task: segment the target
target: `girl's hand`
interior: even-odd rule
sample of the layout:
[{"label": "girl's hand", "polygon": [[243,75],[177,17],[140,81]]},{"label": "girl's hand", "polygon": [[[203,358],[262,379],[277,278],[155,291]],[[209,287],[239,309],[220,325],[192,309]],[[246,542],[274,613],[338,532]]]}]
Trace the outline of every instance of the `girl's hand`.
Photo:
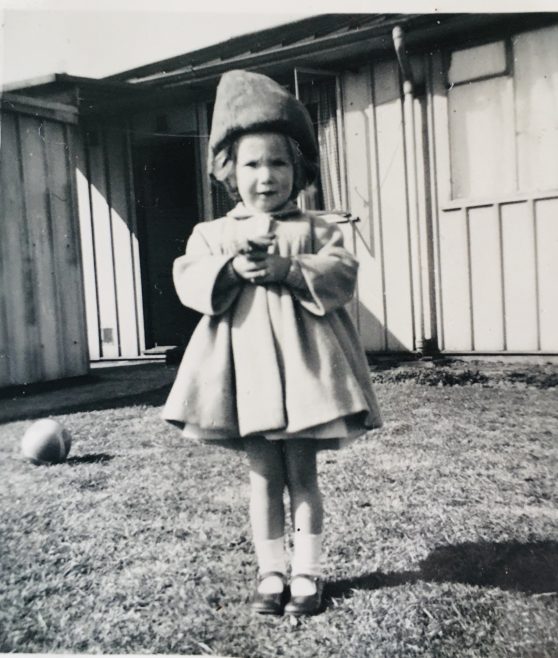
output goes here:
[{"label": "girl's hand", "polygon": [[244,254],[255,252],[261,252],[266,253],[271,245],[274,243],[275,238],[275,234],[271,233],[268,233],[251,239],[247,239],[239,251],[239,253]]},{"label": "girl's hand", "polygon": [[237,275],[242,279],[253,282],[263,276],[264,272],[264,261],[266,257],[265,252],[250,252],[246,254],[240,254],[233,258],[231,262],[233,268]]},{"label": "girl's hand", "polygon": [[265,252],[254,251],[247,254],[241,254],[236,256],[232,261],[232,266],[239,277],[254,284],[261,284],[278,283],[284,280],[289,270],[291,262],[290,258],[282,257],[278,255],[265,253]]},{"label": "girl's hand", "polygon": [[264,273],[260,278],[256,280],[256,283],[266,284],[271,283],[280,283],[285,279],[289,271],[292,259],[274,254],[269,254],[265,256],[263,268]]}]

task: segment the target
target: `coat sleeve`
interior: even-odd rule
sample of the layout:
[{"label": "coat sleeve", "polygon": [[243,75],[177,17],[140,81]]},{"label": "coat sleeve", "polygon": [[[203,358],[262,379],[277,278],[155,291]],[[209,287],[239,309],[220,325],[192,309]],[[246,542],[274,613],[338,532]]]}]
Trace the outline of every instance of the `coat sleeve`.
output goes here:
[{"label": "coat sleeve", "polygon": [[177,294],[182,304],[203,314],[214,316],[222,314],[233,304],[241,289],[241,281],[235,284],[228,273],[228,265],[232,256],[213,252],[201,229],[204,224],[199,224],[194,227],[192,234],[187,243],[185,254],[174,261],[173,268],[173,280]]},{"label": "coat sleeve", "polygon": [[343,234],[337,226],[319,218],[314,219],[314,254],[305,253],[294,256],[295,265],[299,268],[306,285],[304,289],[292,287],[292,293],[305,308],[314,315],[322,316],[331,311],[344,306],[350,301],[354,293],[358,268],[358,261],[343,247]]}]

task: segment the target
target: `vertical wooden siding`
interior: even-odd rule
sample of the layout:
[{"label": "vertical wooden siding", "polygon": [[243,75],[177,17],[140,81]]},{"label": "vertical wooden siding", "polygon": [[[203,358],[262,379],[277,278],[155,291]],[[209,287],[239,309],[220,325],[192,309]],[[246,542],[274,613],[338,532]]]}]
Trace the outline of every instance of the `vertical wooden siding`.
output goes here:
[{"label": "vertical wooden siding", "polygon": [[[361,265],[359,275],[359,326],[366,348],[372,351],[420,350],[420,340],[436,337],[441,350],[452,352],[558,352],[558,265],[554,256],[558,249],[558,192],[555,172],[558,165],[558,151],[547,144],[558,144],[558,132],[548,117],[558,98],[558,68],[550,53],[558,54],[558,28],[554,27],[512,37],[514,65],[511,78],[496,77],[492,88],[483,80],[467,94],[467,88],[456,88],[449,103],[442,55],[425,57],[426,95],[410,103],[402,97],[396,60],[376,62],[343,75],[344,116],[349,210],[361,219],[356,251]],[[506,175],[499,176],[501,167],[488,166],[483,155],[487,139],[501,133],[502,153],[486,153],[506,162]],[[467,170],[462,152],[475,157],[475,166]],[[454,132],[450,144],[449,123],[450,115]],[[497,125],[493,122],[501,113],[504,117]],[[469,108],[476,120],[466,114]]]},{"label": "vertical wooden siding", "polygon": [[90,124],[84,129],[77,174],[85,284],[89,348],[92,359],[134,357],[140,356],[144,348],[144,339],[138,237],[133,196],[129,130],[126,122],[115,125]]},{"label": "vertical wooden siding", "polygon": [[1,277],[0,318],[0,386],[23,384],[85,374],[88,369],[88,362],[79,235],[73,169],[75,127],[60,121],[42,118],[39,112],[3,111],[2,115],[0,167],[1,199],[0,237]]},{"label": "vertical wooden siding", "polygon": [[408,189],[408,145],[405,140],[405,124],[401,94],[398,65],[395,59],[365,66],[354,72],[347,72],[343,78],[348,201],[350,212],[361,219],[358,226],[362,236],[357,240],[356,249],[360,264],[359,277],[360,329],[366,349],[377,352],[411,350],[416,348],[414,288],[418,288],[417,274],[413,272],[413,258],[411,236]]},{"label": "vertical wooden siding", "polygon": [[[132,146],[135,141],[142,142],[172,135],[178,136],[197,131],[198,118],[195,107],[165,109],[161,114],[148,113],[136,115],[129,120],[109,124],[100,122],[85,124],[78,160],[77,182],[81,224],[89,348],[92,359],[134,358],[142,355],[145,349],[145,341],[139,237],[135,207],[135,195],[133,177]],[[157,119],[165,118],[166,132],[158,132]],[[200,165],[203,176],[206,169]]]},{"label": "vertical wooden siding", "polygon": [[449,351],[510,352],[558,352],[558,287],[558,268],[556,256],[558,252],[558,195],[542,195],[528,199],[496,202],[482,207],[464,204],[462,208],[441,211],[439,223],[442,324],[440,329],[442,349]]},{"label": "vertical wooden siding", "polygon": [[[555,173],[558,169],[558,132],[552,113],[558,99],[558,68],[556,64],[558,28],[553,27],[533,32],[526,32],[511,39],[514,66],[506,77],[483,81],[466,97],[466,87],[449,103],[441,53],[432,59],[432,125],[433,159],[438,199],[435,242],[437,257],[439,340],[441,349],[450,352],[554,353],[558,351],[558,264],[558,181]],[[471,167],[475,179],[471,177],[464,155],[480,158],[483,152],[494,158],[493,145],[505,152],[506,174],[502,174],[502,167],[490,168],[480,178],[478,168]],[[480,129],[488,122],[495,123],[503,136],[495,140],[492,128],[484,136],[470,130],[476,124],[467,113],[478,113],[480,107],[483,113]],[[497,184],[487,186],[488,178],[495,178]],[[507,98],[505,106],[497,107],[502,98]],[[477,96],[482,93],[484,102],[480,105]],[[461,105],[455,100],[464,94]],[[497,121],[502,113],[508,118]],[[492,101],[493,116],[488,110]]]}]

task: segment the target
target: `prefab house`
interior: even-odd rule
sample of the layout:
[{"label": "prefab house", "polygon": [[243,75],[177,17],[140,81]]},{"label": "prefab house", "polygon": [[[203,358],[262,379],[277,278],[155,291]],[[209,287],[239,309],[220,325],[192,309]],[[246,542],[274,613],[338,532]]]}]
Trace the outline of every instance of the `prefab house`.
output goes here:
[{"label": "prefab house", "polygon": [[[300,197],[300,203],[309,209],[341,211],[340,226],[360,262],[358,294],[351,308],[368,352],[408,352],[466,354],[557,354],[558,346],[558,13],[532,14],[362,14],[320,15],[255,33],[99,80],[60,75],[5,90],[2,107],[2,189],[18,190],[19,200],[4,199],[1,234],[3,242],[2,351],[0,385],[60,375],[52,365],[72,346],[79,355],[64,372],[79,372],[87,359],[137,358],[186,342],[198,317],[180,305],[172,288],[171,269],[195,223],[223,215],[231,205],[225,194],[210,185],[206,173],[207,142],[216,85],[222,72],[239,67],[265,73],[291,89],[309,107],[320,145],[321,175],[317,185]],[[44,236],[39,263],[17,251],[35,236]],[[43,312],[47,330],[33,324],[45,290],[56,303]],[[51,365],[24,371],[47,352]],[[24,330],[34,335],[34,342],[24,339]],[[73,246],[62,248],[65,235]]]}]

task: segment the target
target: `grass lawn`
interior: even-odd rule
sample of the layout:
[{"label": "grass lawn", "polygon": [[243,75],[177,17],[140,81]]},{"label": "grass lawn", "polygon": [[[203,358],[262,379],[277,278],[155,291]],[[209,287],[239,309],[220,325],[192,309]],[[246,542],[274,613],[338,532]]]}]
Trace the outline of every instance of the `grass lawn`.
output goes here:
[{"label": "grass lawn", "polygon": [[[55,406],[50,415],[67,426],[75,441],[67,463],[43,468],[23,462],[19,456],[20,439],[35,408],[44,410],[44,391],[27,396],[18,420],[16,400],[8,400],[13,418],[0,426],[0,652],[161,653],[258,657],[526,656],[555,658],[558,654],[558,513],[557,466],[558,406],[556,366],[447,365],[374,370],[373,375],[386,426],[343,451],[320,454],[320,472],[326,508],[326,548],[327,604],[324,612],[292,628],[285,618],[253,618],[246,606],[255,573],[247,513],[247,468],[242,454],[195,446],[158,420],[165,389],[126,397],[71,405],[78,392],[65,388],[66,406]],[[153,372],[167,383],[170,368],[158,364]]]}]

